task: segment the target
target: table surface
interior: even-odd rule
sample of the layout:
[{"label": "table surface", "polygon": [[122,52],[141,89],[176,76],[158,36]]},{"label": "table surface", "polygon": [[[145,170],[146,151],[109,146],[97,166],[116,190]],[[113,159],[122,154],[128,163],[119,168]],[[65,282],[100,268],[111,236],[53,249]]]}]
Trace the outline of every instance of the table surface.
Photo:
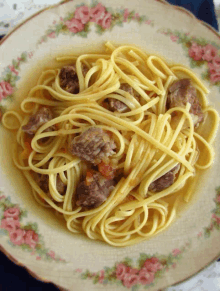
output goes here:
[{"label": "table surface", "polygon": [[[43,290],[52,291],[59,290],[51,284],[41,282],[33,278],[24,268],[17,266],[8,259],[4,254],[0,253],[0,291],[12,291],[16,290],[39,291]],[[0,36],[8,33],[9,30],[28,17],[29,17],[41,9],[61,1],[55,0],[47,0],[45,5],[45,0],[0,0]],[[187,281],[176,286],[167,288],[166,291],[220,291],[220,262],[214,262],[207,268]],[[185,0],[170,0],[169,2],[182,5],[187,8],[194,7],[200,2],[204,2],[209,4],[213,1],[203,0],[195,0],[191,1]],[[215,27],[218,26],[215,17],[208,15],[205,19],[201,13],[199,15],[196,10],[195,14]],[[215,0],[217,19],[220,25],[220,0]]]}]

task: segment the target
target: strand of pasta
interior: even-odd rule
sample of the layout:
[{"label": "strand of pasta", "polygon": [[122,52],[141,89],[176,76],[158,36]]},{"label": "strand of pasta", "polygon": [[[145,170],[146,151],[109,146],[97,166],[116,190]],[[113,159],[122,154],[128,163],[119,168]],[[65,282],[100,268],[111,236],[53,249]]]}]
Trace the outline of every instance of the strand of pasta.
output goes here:
[{"label": "strand of pasta", "polygon": [[[110,120],[114,121],[123,126],[128,129],[133,131],[137,133],[142,137],[152,144],[154,146],[167,154],[178,161],[185,165],[189,170],[193,171],[193,169],[189,163],[182,157],[179,156],[174,152],[168,149],[164,146],[159,143],[153,138],[142,130],[134,125],[127,123],[123,120],[109,114],[105,114],[105,117],[96,110],[89,108],[82,108],[82,111],[93,112],[97,115],[88,114],[91,116],[91,117],[102,122],[105,122]],[[189,119],[190,119],[190,116],[188,112],[186,112],[186,116],[187,114]],[[99,113],[99,117],[98,115]]]}]

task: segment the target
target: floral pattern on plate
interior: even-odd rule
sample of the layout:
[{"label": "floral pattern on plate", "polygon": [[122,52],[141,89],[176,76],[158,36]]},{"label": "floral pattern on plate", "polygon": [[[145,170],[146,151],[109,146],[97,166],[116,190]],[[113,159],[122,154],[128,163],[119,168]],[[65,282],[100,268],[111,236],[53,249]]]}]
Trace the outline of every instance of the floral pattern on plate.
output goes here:
[{"label": "floral pattern on plate", "polygon": [[74,12],[69,12],[66,17],[60,17],[59,21],[54,20],[52,26],[48,29],[43,37],[39,40],[38,44],[45,42],[50,38],[56,38],[60,33],[65,34],[69,34],[72,36],[77,35],[81,37],[87,37],[87,35],[90,31],[90,27],[93,22],[96,28],[96,33],[103,34],[107,30],[111,30],[115,26],[123,26],[123,23],[129,22],[133,21],[139,24],[145,24],[153,26],[154,25],[153,21],[149,20],[147,16],[143,15],[140,15],[134,11],[130,11],[127,9],[118,9],[115,11],[111,8],[103,6],[102,4],[97,2],[93,2],[91,6],[84,4],[78,5]]},{"label": "floral pattern on plate", "polygon": [[167,36],[169,36],[172,41],[181,44],[187,55],[190,59],[190,64],[191,68],[204,67],[204,71],[201,75],[202,79],[209,81],[213,85],[217,85],[220,89],[220,56],[218,52],[220,48],[215,42],[211,43],[207,41],[207,40],[203,38],[199,38],[192,36],[188,33],[184,33],[179,31],[173,31],[169,29],[161,30],[157,31]]},{"label": "floral pattern on plate", "polygon": [[[94,284],[111,284],[122,285],[133,290],[137,289],[142,285],[149,287],[155,284],[157,280],[163,276],[164,272],[168,272],[170,268],[176,268],[177,264],[183,256],[184,252],[190,248],[191,242],[188,241],[183,247],[174,249],[168,256],[156,254],[152,256],[145,253],[140,253],[136,266],[131,258],[127,257],[122,261],[117,263],[112,267],[105,267],[100,271],[96,272],[92,272],[88,270],[76,269],[74,273],[80,273],[80,278],[84,280],[88,279],[92,280]],[[37,223],[30,223],[22,224],[21,222],[24,217],[27,217],[27,211],[20,208],[18,205],[11,202],[10,198],[0,194],[0,235],[6,235],[10,238],[8,242],[12,247],[20,246],[22,250],[30,252],[32,256],[35,255],[37,260],[41,260],[61,262],[67,262],[58,256],[52,251],[45,248],[43,238],[39,233]],[[204,236],[209,237],[213,229],[220,230],[220,186],[216,190],[216,197],[214,200],[216,204],[216,208],[212,212],[212,216],[210,226],[204,228]],[[197,235],[198,239],[202,237],[202,231]]]},{"label": "floral pattern on plate", "polygon": [[191,246],[190,242],[187,242],[185,246],[180,249],[174,249],[168,256],[156,254],[152,256],[145,253],[141,253],[135,267],[133,261],[133,260],[127,257],[121,262],[116,264],[112,268],[108,267],[104,267],[101,271],[95,273],[88,270],[84,272],[80,269],[75,270],[76,273],[81,273],[80,277],[84,280],[88,279],[92,280],[93,284],[104,284],[102,285],[110,284],[123,285],[124,287],[131,288],[132,286],[132,290],[138,290],[139,286],[144,286],[147,288],[154,285],[157,281],[157,279],[161,278],[165,272],[168,272],[170,268],[176,268],[177,262],[182,259],[183,253]]},{"label": "floral pattern on plate", "polygon": [[198,233],[197,236],[199,238],[201,238],[204,234],[205,238],[209,238],[211,234],[214,230],[215,229],[219,231],[220,229],[220,187],[219,187],[217,188],[216,189],[216,196],[214,200],[214,201],[216,205],[215,209],[212,210],[212,215],[210,223],[207,227],[204,227],[204,230]]},{"label": "floral pattern on plate", "polygon": [[[146,254],[140,255],[138,262],[142,255],[142,264],[134,265],[132,260],[128,258],[123,261],[116,264],[111,268],[107,267],[96,273],[89,271],[84,271],[76,268],[75,272],[81,274],[81,279],[89,279],[96,283],[104,284],[111,283],[124,286],[129,288],[130,286],[134,290],[143,284],[141,280],[135,277],[133,278],[129,275],[135,275],[140,276],[140,274],[153,273],[145,276],[145,287],[152,286],[156,281],[156,279],[162,277],[165,271],[176,267],[176,263],[181,259],[181,256],[186,249],[175,249],[168,257],[155,254],[152,258]],[[204,39],[189,36],[189,34],[171,30],[166,34],[174,42],[180,43],[185,50],[186,54],[189,58],[191,67],[198,67],[202,66],[206,68],[203,78],[209,80],[213,84],[219,86],[218,63],[216,51],[219,47],[214,43],[209,43]],[[10,203],[10,199],[0,195],[0,224],[5,218],[9,219],[11,214],[13,220],[19,220],[15,223],[15,226],[20,224],[21,229],[23,226],[24,232],[33,231],[27,235],[25,240],[28,248],[25,248],[25,244],[15,245],[9,240],[8,242],[15,247],[20,247],[29,252],[32,246],[37,245],[42,242],[42,238],[39,233],[35,223],[23,225],[19,222],[28,214],[16,205],[11,203],[11,210],[6,209],[6,214],[2,205],[7,199]],[[60,33],[72,35],[78,35],[82,37],[86,37],[89,31],[83,34],[84,30],[76,32],[70,30],[75,28],[71,25],[77,17],[73,12],[69,17],[63,18],[53,24],[42,38],[40,43],[48,40],[48,38],[56,38]],[[214,229],[219,230],[220,220],[220,196],[219,198],[220,190],[218,189],[216,200],[216,207],[213,211],[211,221],[209,226],[204,228],[204,232],[199,233],[198,236],[202,240],[203,234],[208,238]],[[127,22],[132,21],[138,23],[145,23],[153,26],[153,22],[148,19],[138,22],[139,16],[134,12],[129,12],[127,9],[122,9],[120,13],[120,17],[130,13],[130,17],[127,18]],[[112,21],[115,12],[101,4],[105,9],[105,13],[111,13],[112,19],[109,15],[102,19],[105,27],[110,22],[121,27],[125,21],[117,24]],[[96,28],[96,32],[102,34],[108,29],[110,30],[113,26],[106,28],[94,21],[93,24]],[[1,86],[0,91],[10,93],[10,87],[3,83],[3,87]],[[0,230],[0,235],[9,236],[9,231],[2,227]],[[12,75],[18,73],[19,69],[12,65],[12,71],[9,66],[7,67],[12,73]],[[40,259],[46,259],[36,251],[32,251],[32,255],[39,255],[35,258]],[[83,16],[81,22],[84,26],[85,31],[91,24],[91,19],[87,24],[83,24]],[[49,251],[46,253],[51,255],[51,260],[56,257],[53,251]],[[13,93],[9,95],[5,94],[2,99],[9,100]],[[14,90],[18,79],[13,83],[8,82]],[[64,21],[70,21],[69,27],[63,25]],[[186,37],[190,38],[190,44],[183,39]],[[91,6],[86,6],[90,9],[94,8],[98,3]],[[76,8],[75,12],[81,7],[86,5],[82,4]],[[211,51],[211,59],[206,57],[210,55],[209,51]],[[2,78],[0,82],[4,81],[4,73]],[[24,228],[31,225],[29,230]],[[170,262],[168,258],[173,258]],[[20,211],[18,216],[18,210]]]},{"label": "floral pattern on plate", "polygon": [[28,61],[28,59],[32,58],[33,54],[33,52],[23,52],[20,57],[17,58],[12,60],[11,65],[8,65],[4,70],[0,78],[0,103],[1,101],[0,110],[0,120],[6,108],[5,107],[2,103],[3,100],[11,100],[13,96],[13,94],[16,89],[16,84],[19,79],[20,79],[19,72],[22,64]]},{"label": "floral pattern on plate", "polygon": [[10,197],[5,197],[4,195],[0,195],[0,237],[5,235],[9,238],[8,242],[11,246],[15,247],[19,247],[23,250],[32,253],[30,254],[36,256],[36,260],[40,260],[60,262],[66,263],[66,261],[55,254],[55,252],[46,248],[44,244],[43,237],[39,233],[38,227],[37,223],[32,223],[30,222],[26,223],[22,223],[23,218],[27,217],[27,211],[22,209],[18,205],[11,202]]},{"label": "floral pattern on plate", "polygon": [[[132,287],[132,291],[137,290],[142,284],[147,288],[154,285],[158,279],[163,277],[164,272],[168,272],[170,268],[176,268],[177,264],[182,258],[184,253],[189,249],[191,245],[191,241],[188,241],[182,248],[178,248],[174,249],[168,256],[156,254],[151,256],[145,253],[141,253],[137,262],[136,266],[134,266],[133,260],[128,257],[121,262],[115,264],[112,268],[106,267],[100,271],[95,273],[88,270],[84,271],[84,273],[82,269],[76,269],[75,272],[81,274],[81,279],[85,280],[88,279],[93,281],[93,284],[113,284],[122,285],[128,288]],[[204,228],[204,232],[199,232],[196,237],[200,238],[204,235],[206,238],[210,237],[211,233],[215,229],[219,231],[220,229],[220,186],[216,190],[216,196],[214,200],[216,204],[216,208],[212,212],[211,221],[209,226]]]}]

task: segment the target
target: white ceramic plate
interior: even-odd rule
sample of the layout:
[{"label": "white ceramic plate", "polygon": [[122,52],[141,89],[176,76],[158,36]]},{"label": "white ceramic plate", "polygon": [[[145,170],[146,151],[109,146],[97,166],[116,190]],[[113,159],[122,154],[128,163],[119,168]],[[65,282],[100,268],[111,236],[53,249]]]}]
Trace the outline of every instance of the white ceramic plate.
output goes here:
[{"label": "white ceramic plate", "polygon": [[[148,241],[127,248],[117,248],[70,233],[54,213],[38,205],[32,197],[30,188],[21,173],[14,167],[11,157],[12,136],[1,125],[0,132],[1,139],[0,160],[0,183],[1,187],[0,200],[0,227],[1,250],[10,256],[12,260],[24,266],[35,276],[42,280],[52,282],[58,286],[71,290],[125,290],[125,288],[157,290],[187,279],[219,256],[220,205],[219,156],[220,135],[216,136],[215,149],[216,153],[214,166],[202,176],[195,190],[194,198],[171,227],[165,232]],[[0,74],[0,115],[12,105],[17,104],[22,96],[24,82],[29,82],[42,65],[45,56],[70,52],[77,53],[97,50],[108,40],[115,44],[135,44],[147,51],[158,53],[166,58],[190,67],[202,79],[210,90],[209,101],[220,112],[219,90],[220,86],[220,60],[219,56],[220,42],[219,35],[211,28],[198,20],[185,10],[157,0],[139,1],[112,0],[110,4],[105,0],[96,3],[88,1],[83,3],[77,0],[63,3],[35,15],[12,31],[1,43],[0,50],[1,59]],[[137,268],[139,273],[144,261],[148,266],[148,271],[140,278],[132,276],[132,268]]]}]

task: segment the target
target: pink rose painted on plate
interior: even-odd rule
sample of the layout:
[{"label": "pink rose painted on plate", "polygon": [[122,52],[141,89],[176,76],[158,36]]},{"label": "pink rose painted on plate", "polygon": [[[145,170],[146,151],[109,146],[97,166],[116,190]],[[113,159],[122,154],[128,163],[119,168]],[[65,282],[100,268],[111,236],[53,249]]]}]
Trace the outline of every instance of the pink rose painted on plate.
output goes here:
[{"label": "pink rose painted on plate", "polygon": [[135,13],[135,17],[138,21],[140,18],[140,17],[139,13]]},{"label": "pink rose painted on plate", "polygon": [[99,279],[99,283],[103,283],[104,279],[105,271],[103,270],[100,271]]},{"label": "pink rose painted on plate", "polygon": [[139,270],[135,268],[127,267],[126,270],[127,274],[137,274]]},{"label": "pink rose painted on plate", "polygon": [[20,222],[11,217],[7,217],[3,219],[2,218],[1,224],[0,228],[1,226],[1,228],[6,230],[10,232],[14,231],[20,227]]},{"label": "pink rose painted on plate", "polygon": [[123,285],[128,288],[130,288],[138,283],[139,276],[135,274],[126,274],[123,280]]},{"label": "pink rose painted on plate", "polygon": [[173,35],[170,36],[170,37],[173,42],[177,42],[177,41],[179,38],[177,36]]},{"label": "pink rose painted on plate", "polygon": [[210,80],[213,84],[220,81],[220,71],[215,71],[217,72],[213,72],[211,75],[210,73]]},{"label": "pink rose painted on plate", "polygon": [[161,263],[158,258],[154,257],[151,258],[147,259],[146,259],[140,269],[134,268],[133,268],[122,263],[117,264],[116,269],[116,276],[118,280],[122,281],[123,285],[128,288],[130,288],[136,284],[149,285],[154,282],[155,278],[155,275],[158,271],[163,270],[164,267]]},{"label": "pink rose painted on plate", "polygon": [[126,10],[125,8],[124,13],[123,17],[124,17],[123,21],[126,22],[127,22],[128,18],[128,17],[130,13],[127,8]]},{"label": "pink rose painted on plate", "polygon": [[203,50],[202,46],[201,46],[194,42],[190,48],[188,52],[190,57],[193,58],[193,59],[199,61],[197,60],[201,60],[204,54],[204,50]]},{"label": "pink rose painted on plate", "polygon": [[211,61],[217,56],[218,52],[217,47],[216,49],[213,45],[209,44],[203,47],[203,53],[204,51],[202,58],[202,59],[207,61],[209,62]]},{"label": "pink rose painted on plate", "polygon": [[94,22],[98,24],[102,19],[103,19],[105,15],[105,11],[106,11],[104,6],[100,3],[98,3],[95,7],[91,8],[90,14],[91,20],[89,21]]},{"label": "pink rose painted on plate", "polygon": [[12,207],[14,208],[10,208],[5,211],[4,212],[4,217],[11,217],[15,219],[18,219],[19,217],[20,211],[18,207]]},{"label": "pink rose painted on plate", "polygon": [[80,20],[73,18],[70,20],[65,22],[65,23],[68,28],[70,32],[76,33],[82,31],[84,29],[84,25],[82,24]]},{"label": "pink rose painted on plate", "polygon": [[153,257],[154,258],[148,259],[146,260],[144,264],[143,268],[150,272],[154,272],[153,273],[157,272],[157,271],[162,269],[163,267],[157,258]]},{"label": "pink rose painted on plate", "polygon": [[[212,60],[212,64],[214,69],[216,70],[220,70],[220,57],[219,56],[215,56]],[[209,64],[211,64],[210,62]]]},{"label": "pink rose painted on plate", "polygon": [[220,217],[219,217],[215,214],[213,214],[212,217],[217,223],[218,224],[220,224]]},{"label": "pink rose painted on plate", "polygon": [[0,101],[13,93],[13,88],[10,83],[5,81],[1,81],[0,84]]},{"label": "pink rose painted on plate", "polygon": [[82,24],[83,24],[87,23],[90,19],[90,11],[89,7],[85,6],[81,6],[77,8],[76,7],[75,14],[75,19],[79,20]]},{"label": "pink rose painted on plate", "polygon": [[33,249],[35,248],[39,240],[38,234],[37,234],[32,230],[28,230],[25,235],[25,243],[31,247]]},{"label": "pink rose painted on plate", "polygon": [[20,229],[16,229],[16,230],[9,232],[9,236],[11,241],[14,245],[20,245],[25,243],[25,232],[26,234],[25,230]]},{"label": "pink rose painted on plate", "polygon": [[208,65],[210,77],[210,79],[212,83],[216,83],[216,82],[220,81],[220,57],[216,56],[212,59],[212,62],[209,62]]},{"label": "pink rose painted on plate", "polygon": [[14,66],[10,65],[9,66],[10,71],[16,74],[17,76],[19,73],[15,68]]},{"label": "pink rose painted on plate", "polygon": [[121,263],[117,265],[116,271],[116,275],[117,279],[122,280],[123,280],[126,273],[126,266],[123,264]]},{"label": "pink rose painted on plate", "polygon": [[101,22],[101,26],[105,29],[109,29],[111,25],[112,18],[110,13],[106,13],[104,16],[104,17]]},{"label": "pink rose painted on plate", "polygon": [[137,272],[138,274],[138,269],[132,268],[125,265],[121,263],[117,265],[116,273],[117,279],[121,280],[122,281],[124,286],[128,288],[130,288],[138,283],[138,277]]},{"label": "pink rose painted on plate", "polygon": [[154,274],[153,272],[149,272],[145,269],[142,269],[139,274],[138,282],[143,285],[148,285],[150,284],[154,281],[155,277],[154,279]]},{"label": "pink rose painted on plate", "polygon": [[52,258],[55,258],[55,252],[54,251],[50,251],[49,253],[48,251],[48,255]]}]

